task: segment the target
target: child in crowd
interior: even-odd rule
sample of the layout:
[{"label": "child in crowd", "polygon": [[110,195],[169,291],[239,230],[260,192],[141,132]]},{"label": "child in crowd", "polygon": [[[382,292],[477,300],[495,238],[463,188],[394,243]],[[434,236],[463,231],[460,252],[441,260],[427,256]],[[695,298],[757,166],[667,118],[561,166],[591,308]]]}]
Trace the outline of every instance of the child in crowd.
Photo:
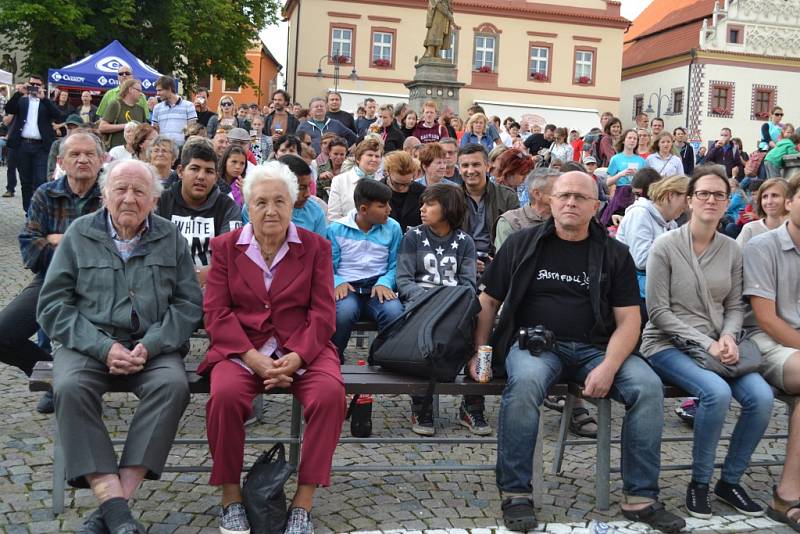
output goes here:
[{"label": "child in crowd", "polygon": [[341,363],[345,361],[345,350],[355,323],[365,315],[375,320],[381,330],[404,312],[395,292],[396,282],[397,254],[402,236],[399,224],[389,217],[389,201],[393,192],[388,186],[372,179],[361,179],[356,183],[353,196],[356,207],[343,217],[331,223],[328,229],[328,237],[332,245],[336,307],[336,330],[332,339],[338,351]]},{"label": "child in crowd", "polygon": [[236,145],[231,145],[225,151],[218,166],[218,172],[219,178],[217,184],[222,193],[231,196],[238,206],[241,208],[243,204],[243,197],[241,192],[240,185],[245,177],[247,166],[247,154],[245,149]]},{"label": "child in crowd", "polygon": [[[397,263],[397,285],[400,298],[404,303],[409,303],[429,289],[438,286],[449,286],[464,285],[476,290],[476,249],[472,238],[460,229],[467,211],[464,194],[461,189],[442,183],[429,186],[422,194],[420,213],[423,224],[408,230],[403,238]],[[412,396],[412,430],[419,435],[432,436],[435,432],[431,399],[423,396]],[[462,402],[461,410],[466,410]]]}]

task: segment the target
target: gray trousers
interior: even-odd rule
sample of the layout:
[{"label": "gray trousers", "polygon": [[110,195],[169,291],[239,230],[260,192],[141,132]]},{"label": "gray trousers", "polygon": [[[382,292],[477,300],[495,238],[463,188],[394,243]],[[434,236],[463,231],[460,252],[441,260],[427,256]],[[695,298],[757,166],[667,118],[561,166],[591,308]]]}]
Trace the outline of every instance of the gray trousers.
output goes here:
[{"label": "gray trousers", "polygon": [[[189,402],[189,389],[182,358],[176,353],[156,355],[147,361],[142,371],[136,374],[122,377],[110,375],[106,366],[93,358],[61,346],[54,354],[53,383],[58,438],[65,457],[67,481],[74,487],[89,487],[85,476],[94,473],[103,474],[118,473],[119,468],[142,466],[147,469],[146,478],[159,479],[175,436],[180,419]],[[120,384],[139,398],[139,405],[130,424],[121,458],[118,462],[107,430],[102,420],[102,397],[112,386]]]}]

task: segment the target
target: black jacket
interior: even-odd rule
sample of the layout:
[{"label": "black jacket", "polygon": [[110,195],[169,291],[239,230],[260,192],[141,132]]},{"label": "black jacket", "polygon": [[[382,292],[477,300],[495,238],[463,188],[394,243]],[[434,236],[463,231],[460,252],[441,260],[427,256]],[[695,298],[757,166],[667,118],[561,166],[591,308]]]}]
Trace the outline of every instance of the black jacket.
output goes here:
[{"label": "black jacket", "polygon": [[[405,137],[399,127],[398,128],[394,122],[390,127],[387,135],[384,141],[384,154],[388,154],[390,152],[403,149]],[[360,143],[364,138],[363,134],[357,139],[356,144]],[[378,133],[382,136],[384,132],[382,128]]]},{"label": "black jacket", "polygon": [[679,154],[678,154],[682,161],[685,175],[691,176],[695,166],[695,155],[693,146],[688,142],[684,144],[683,148],[679,150]]},{"label": "black jacket", "polygon": [[[11,123],[7,139],[7,145],[11,148],[18,148],[22,141],[21,133],[27,120],[29,97],[17,92],[6,102],[5,113],[15,115]],[[46,98],[40,98],[37,119],[37,123],[43,145],[48,151],[55,138],[55,134],[52,124],[61,122],[61,113],[52,101]]]},{"label": "black jacket", "polygon": [[[421,203],[420,198],[425,189],[422,184],[412,181],[405,199],[402,206],[398,203],[394,193],[389,202],[391,209],[390,217],[395,219],[400,225],[404,235],[408,227],[414,227],[422,224],[420,212],[420,207]],[[388,185],[388,180],[384,177],[380,182]]]},{"label": "black jacket", "polygon": [[[287,111],[288,120],[288,124],[284,127],[284,134],[295,134],[296,130],[299,125],[299,122],[292,112]],[[262,132],[264,135],[271,136],[272,132],[271,126],[275,116],[275,112],[274,111],[265,117],[265,124]]]},{"label": "black jacket", "polygon": [[[523,301],[536,272],[536,250],[542,237],[555,235],[555,225],[552,216],[544,224],[520,230],[511,234],[498,253],[490,268],[496,268],[508,259],[500,256],[510,254],[511,271],[502,275],[508,277],[506,295],[491,295],[503,301],[503,307],[496,327],[491,337],[491,344],[494,348],[493,367],[496,373],[505,375],[504,361],[508,351],[515,340],[516,313]],[[604,228],[593,219],[590,224],[589,281],[589,291],[595,322],[589,336],[591,344],[604,349],[616,327],[611,303],[611,276],[624,272],[630,273],[628,284],[638,287],[633,262],[627,246],[608,236]]]},{"label": "black jacket", "polygon": [[347,112],[340,109],[339,111],[335,112],[328,111],[326,114],[326,117],[338,120],[340,122],[353,132],[357,132],[356,131],[355,121],[352,114]]}]

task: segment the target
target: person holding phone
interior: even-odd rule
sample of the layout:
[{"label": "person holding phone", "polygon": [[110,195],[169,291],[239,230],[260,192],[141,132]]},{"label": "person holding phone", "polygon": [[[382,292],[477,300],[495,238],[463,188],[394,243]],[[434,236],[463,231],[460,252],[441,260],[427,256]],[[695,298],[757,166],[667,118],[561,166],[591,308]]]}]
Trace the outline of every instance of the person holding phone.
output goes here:
[{"label": "person holding phone", "polygon": [[61,113],[53,102],[49,100],[43,90],[44,78],[38,75],[31,75],[23,93],[18,85],[17,91],[6,103],[5,112],[14,117],[10,125],[7,140],[7,146],[14,150],[22,191],[23,209],[27,212],[34,191],[46,181],[47,160],[50,148],[55,139],[55,132],[53,125],[61,121]]}]

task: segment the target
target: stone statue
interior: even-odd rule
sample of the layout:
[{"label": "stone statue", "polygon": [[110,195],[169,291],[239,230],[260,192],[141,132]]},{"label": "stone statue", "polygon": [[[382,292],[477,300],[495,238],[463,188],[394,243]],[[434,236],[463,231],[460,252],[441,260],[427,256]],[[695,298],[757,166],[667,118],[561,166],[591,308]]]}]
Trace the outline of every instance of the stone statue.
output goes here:
[{"label": "stone statue", "polygon": [[427,32],[424,42],[424,46],[426,50],[423,56],[425,58],[439,58],[441,51],[449,49],[451,44],[451,34],[455,26],[455,22],[450,0],[428,0],[428,8],[426,24]]}]

